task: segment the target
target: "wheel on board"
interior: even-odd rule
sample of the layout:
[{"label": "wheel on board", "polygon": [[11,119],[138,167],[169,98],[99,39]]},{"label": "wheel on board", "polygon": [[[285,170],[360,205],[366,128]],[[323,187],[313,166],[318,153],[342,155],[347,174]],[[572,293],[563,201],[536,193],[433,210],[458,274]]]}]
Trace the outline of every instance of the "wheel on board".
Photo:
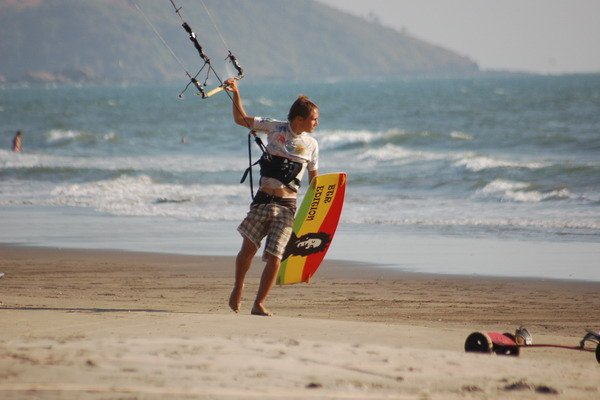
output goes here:
[{"label": "wheel on board", "polygon": [[466,340],[464,346],[465,352],[488,353],[492,353],[492,342],[490,338],[486,334],[479,332],[474,332],[469,335]]},{"label": "wheel on board", "polygon": [[[493,345],[493,351],[497,354],[502,355],[515,356],[519,356],[520,352],[520,348],[517,346],[497,346]],[[516,337],[514,334],[505,332],[504,331],[503,335],[509,338],[516,343]]]},{"label": "wheel on board", "polygon": [[597,362],[600,363],[600,344],[599,342],[596,348],[596,352],[595,353]]},{"label": "wheel on board", "polygon": [[519,347],[515,346],[514,346],[493,345],[493,352],[498,355],[515,356],[519,356],[520,352],[520,351]]}]

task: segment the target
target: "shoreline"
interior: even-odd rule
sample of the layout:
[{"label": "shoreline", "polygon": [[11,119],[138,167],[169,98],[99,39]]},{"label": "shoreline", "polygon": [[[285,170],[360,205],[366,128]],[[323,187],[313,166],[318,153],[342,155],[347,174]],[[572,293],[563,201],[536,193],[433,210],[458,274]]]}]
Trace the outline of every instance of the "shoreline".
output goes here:
[{"label": "shoreline", "polygon": [[[326,259],[384,265],[400,270],[447,275],[551,278],[600,282],[600,270],[596,267],[600,254],[600,247],[597,242],[568,240],[562,241],[533,237],[506,237],[467,235],[416,230],[410,227],[340,224],[329,250]],[[166,254],[210,255],[235,256],[241,242],[236,228],[239,221],[200,221],[150,217],[123,217],[99,213],[86,209],[70,207],[59,208],[39,207],[0,208],[4,212],[0,243],[14,243],[54,248],[111,249],[158,252]]]},{"label": "shoreline", "polygon": [[275,286],[266,302],[274,317],[250,316],[250,307],[262,270],[262,262],[256,258],[249,272],[240,315],[230,311],[227,302],[233,282],[233,256],[196,256],[105,250],[81,250],[0,245],[0,270],[6,274],[0,281],[0,396],[6,400],[20,399],[31,393],[44,398],[78,399],[176,398],[253,399],[257,398],[378,399],[494,399],[547,398],[548,389],[567,399],[596,398],[600,393],[596,361],[592,353],[551,349],[526,349],[519,358],[464,353],[464,339],[473,331],[509,332],[524,324],[537,343],[577,344],[587,328],[600,328],[592,306],[600,303],[600,282],[590,282],[421,274],[326,259],[310,285]]},{"label": "shoreline", "polygon": [[[531,280],[554,281],[568,283],[598,283],[600,286],[600,279],[591,279],[575,278],[531,276],[525,275],[520,276],[479,273],[460,273],[426,272],[412,270],[408,268],[403,268],[397,264],[386,262],[370,262],[362,260],[357,261],[348,259],[332,258],[327,255],[322,265],[328,264],[339,265],[348,265],[357,268],[361,267],[369,269],[379,270],[385,272],[403,274],[408,276],[441,277],[463,279],[489,279],[512,280],[522,281]],[[28,243],[14,243],[0,242],[0,253],[2,249],[30,249],[84,252],[85,253],[94,252],[110,254],[136,254],[149,257],[153,255],[158,255],[176,257],[183,257],[234,258],[236,255],[218,253],[212,254],[185,252],[175,252],[157,249],[156,251],[141,250],[106,247],[94,247],[76,246],[72,247],[66,246],[49,245]],[[252,264],[255,265],[262,263],[258,254]],[[318,277],[320,268],[315,276]]]}]

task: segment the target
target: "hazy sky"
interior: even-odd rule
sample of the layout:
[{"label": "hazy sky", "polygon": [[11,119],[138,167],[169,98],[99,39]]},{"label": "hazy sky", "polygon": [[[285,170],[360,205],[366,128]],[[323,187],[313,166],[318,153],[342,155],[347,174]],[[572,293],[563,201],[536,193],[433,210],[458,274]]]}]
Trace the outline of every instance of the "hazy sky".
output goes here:
[{"label": "hazy sky", "polygon": [[413,36],[450,49],[477,62],[482,69],[504,69],[548,73],[575,72],[600,72],[600,0],[381,0],[317,0],[355,15],[366,16],[373,13],[381,23],[399,30],[404,28]]}]

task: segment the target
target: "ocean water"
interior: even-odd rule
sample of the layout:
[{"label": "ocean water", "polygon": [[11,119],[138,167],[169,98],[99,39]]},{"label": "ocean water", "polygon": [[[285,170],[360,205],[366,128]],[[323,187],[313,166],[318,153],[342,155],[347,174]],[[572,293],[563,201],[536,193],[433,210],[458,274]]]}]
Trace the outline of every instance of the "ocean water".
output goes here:
[{"label": "ocean water", "polygon": [[[472,244],[498,243],[522,245],[550,244],[548,249],[564,248],[567,253],[584,251],[584,257],[564,261],[564,271],[548,276],[599,279],[600,207],[600,75],[576,75],[568,76],[525,76],[383,82],[279,83],[255,83],[248,78],[240,83],[248,114],[285,119],[289,106],[298,94],[304,93],[320,104],[321,123],[315,135],[320,144],[320,172],[345,171],[348,175],[347,198],[338,235],[330,253],[337,258],[364,261],[377,261],[416,271],[502,274],[498,261],[465,269],[468,260],[456,260],[457,270],[441,271],[431,266],[452,264],[426,254],[409,258],[404,243],[449,243],[467,252]],[[215,254],[235,254],[240,241],[234,228],[246,213],[250,197],[250,186],[238,184],[243,171],[248,165],[247,131],[232,122],[230,99],[223,93],[204,101],[189,91],[185,99],[177,99],[181,84],[101,87],[0,87],[0,231],[0,242],[78,247],[103,247]],[[18,128],[24,132],[24,153],[18,154],[9,151],[12,137]],[[531,275],[544,276],[547,271],[528,258]],[[252,159],[259,157],[259,148],[252,144]],[[380,239],[363,247],[357,245],[375,237]],[[585,270],[573,274],[573,264]]]}]

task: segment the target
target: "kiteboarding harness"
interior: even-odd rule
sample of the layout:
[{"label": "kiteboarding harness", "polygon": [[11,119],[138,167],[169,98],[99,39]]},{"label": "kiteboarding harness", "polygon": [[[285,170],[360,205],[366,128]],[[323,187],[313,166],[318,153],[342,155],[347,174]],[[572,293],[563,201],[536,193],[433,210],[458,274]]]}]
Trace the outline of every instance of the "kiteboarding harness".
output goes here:
[{"label": "kiteboarding harness", "polygon": [[[206,55],[193,30],[183,17],[182,8],[177,6],[174,0],[169,0],[181,21],[182,25],[203,63],[197,73],[192,77],[181,60],[167,43],[138,4],[136,0],[132,0],[133,4],[161,42],[168,50],[181,67],[189,79],[188,83],[178,96],[182,99],[189,86],[193,84],[202,98],[206,99],[217,93],[225,90],[224,82],[212,66],[210,58]],[[248,148],[249,166],[244,172],[240,183],[243,183],[249,175],[251,198],[255,199],[253,184],[252,167],[259,163],[261,176],[274,178],[280,180],[284,185],[288,185],[292,182],[299,186],[297,176],[302,168],[302,163],[297,162],[286,158],[273,155],[268,152],[264,144],[247,122],[245,122],[249,130],[248,137]],[[238,72],[234,79],[239,80],[244,77],[244,72],[239,63],[222,36],[209,10],[203,0],[201,0],[203,7],[220,39],[228,52],[227,58]],[[252,137],[262,152],[260,159],[253,163],[251,145]],[[211,74],[217,79],[220,85],[208,91],[204,90]],[[197,79],[201,72],[206,69],[206,77],[201,84]],[[236,109],[242,113],[229,92],[225,91]]]}]

